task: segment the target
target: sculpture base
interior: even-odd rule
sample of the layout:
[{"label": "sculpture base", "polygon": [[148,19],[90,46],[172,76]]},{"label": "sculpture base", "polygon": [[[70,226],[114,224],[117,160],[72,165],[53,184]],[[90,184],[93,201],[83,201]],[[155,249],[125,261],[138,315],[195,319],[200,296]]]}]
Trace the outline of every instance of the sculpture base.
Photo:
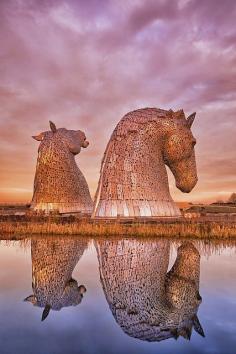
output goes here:
[{"label": "sculpture base", "polygon": [[49,213],[55,211],[57,211],[62,214],[63,213],[78,213],[91,214],[92,212],[92,207],[86,207],[80,203],[73,202],[71,203],[48,203],[42,202],[40,203],[31,203],[31,204],[30,208],[36,211],[44,211],[45,213]]},{"label": "sculpture base", "polygon": [[120,217],[180,217],[181,213],[179,209],[173,201],[164,201],[132,200],[100,200],[98,204],[93,213],[92,217],[103,217],[105,218],[122,216]]}]

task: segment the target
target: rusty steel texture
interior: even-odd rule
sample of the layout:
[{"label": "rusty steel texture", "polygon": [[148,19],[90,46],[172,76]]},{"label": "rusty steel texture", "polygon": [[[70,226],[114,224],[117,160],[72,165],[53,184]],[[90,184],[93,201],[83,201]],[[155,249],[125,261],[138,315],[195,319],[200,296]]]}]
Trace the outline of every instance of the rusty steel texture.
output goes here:
[{"label": "rusty steel texture", "polygon": [[31,208],[35,210],[44,210],[47,212],[53,210],[57,210],[62,213],[71,212],[78,212],[91,213],[93,205],[88,186],[84,176],[76,164],[75,157],[80,151],[81,147],[86,148],[89,144],[84,133],[79,130],[68,130],[64,128],[57,129],[54,123],[50,122],[50,131],[43,132],[38,135],[33,137],[35,140],[40,141],[34,184],[34,192],[31,204]]},{"label": "rusty steel texture", "polygon": [[200,254],[192,243],[187,242],[178,247],[176,259],[172,267],[168,272],[170,253],[170,244],[168,240],[153,241],[128,239],[115,241],[111,240],[100,240],[96,242],[99,265],[100,277],[104,293],[110,309],[117,323],[125,333],[132,337],[147,341],[160,341],[170,338],[176,339],[180,336],[190,339],[193,328],[199,335],[204,336],[204,332],[197,315],[198,309],[202,301],[199,291],[200,265]]},{"label": "rusty steel texture", "polygon": [[87,247],[87,241],[79,240],[74,240],[56,239],[54,240],[31,240],[32,277],[32,286],[33,294],[25,298],[24,301],[30,302],[35,306],[43,308],[42,320],[45,320],[51,310],[60,311],[63,307],[74,306],[80,304],[86,291],[85,285],[78,285],[77,281],[72,278],[72,273],[76,265],[79,261]]},{"label": "rusty steel texture", "polygon": [[105,151],[101,166],[99,182],[95,198],[93,217],[115,217],[120,216],[129,217],[152,216],[181,216],[180,211],[170,196],[167,174],[165,164],[169,167],[175,178],[177,188],[186,193],[190,192],[197,182],[197,174],[194,149],[196,141],[191,132],[191,126],[195,117],[195,112],[186,118],[182,109],[176,112],[153,108],[145,108],[130,112],[123,117],[116,127],[112,134]]}]

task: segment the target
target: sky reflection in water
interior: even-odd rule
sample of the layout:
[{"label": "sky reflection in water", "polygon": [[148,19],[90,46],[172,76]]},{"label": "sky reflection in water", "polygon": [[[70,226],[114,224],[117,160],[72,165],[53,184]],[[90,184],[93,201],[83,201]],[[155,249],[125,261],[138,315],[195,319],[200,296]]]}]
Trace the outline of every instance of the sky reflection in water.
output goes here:
[{"label": "sky reflection in water", "polygon": [[0,342],[1,354],[16,353],[103,353],[234,353],[236,345],[235,333],[236,321],[236,270],[235,246],[232,242],[225,245],[213,242],[209,244],[197,242],[176,242],[164,240],[131,239],[127,240],[111,239],[90,240],[85,238],[55,238],[28,239],[28,241],[0,241]]}]

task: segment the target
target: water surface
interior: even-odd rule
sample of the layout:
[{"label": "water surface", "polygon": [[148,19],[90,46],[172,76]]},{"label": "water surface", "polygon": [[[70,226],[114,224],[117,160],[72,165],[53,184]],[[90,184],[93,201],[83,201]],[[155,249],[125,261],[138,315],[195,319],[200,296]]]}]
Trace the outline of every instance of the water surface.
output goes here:
[{"label": "water surface", "polygon": [[20,354],[89,353],[187,353],[235,353],[236,343],[236,260],[234,243],[206,242],[193,241],[189,242],[172,241],[160,239],[124,239],[115,238],[94,240],[80,237],[56,237],[30,238],[19,240],[0,241],[0,354],[16,353]]}]

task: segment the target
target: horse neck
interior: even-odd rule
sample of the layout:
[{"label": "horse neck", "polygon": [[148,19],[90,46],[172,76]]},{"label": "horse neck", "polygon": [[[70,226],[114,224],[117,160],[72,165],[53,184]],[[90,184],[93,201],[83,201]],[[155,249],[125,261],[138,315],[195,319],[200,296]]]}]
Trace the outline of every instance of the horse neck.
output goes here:
[{"label": "horse neck", "polygon": [[[145,191],[146,200],[171,200],[169,193],[168,179],[162,152],[166,127],[164,119],[157,119],[153,122],[146,121],[145,126],[132,123],[128,128],[122,128],[122,121],[120,126],[118,125],[112,135],[105,152],[102,164],[101,175],[97,192],[98,197],[101,191],[101,184],[105,185],[111,181],[111,175],[117,183],[123,186],[133,185],[133,190],[129,190],[129,187],[123,187],[128,191],[123,190],[124,195],[124,199],[143,199],[142,192]],[[119,196],[114,195],[111,199],[120,199]],[[102,195],[102,199],[106,199],[107,195]],[[150,187],[154,185],[158,188]],[[135,196],[130,197],[131,193]],[[138,188],[135,187],[137,184]]]},{"label": "horse neck", "polygon": [[97,248],[98,258],[100,267],[100,276],[106,296],[111,307],[115,310],[117,301],[128,310],[136,309],[140,312],[149,312],[162,297],[164,293],[165,276],[168,268],[169,258],[169,250],[170,246],[168,241],[151,242],[129,241],[110,242],[103,241],[98,243]]},{"label": "horse neck", "polygon": [[[126,141],[125,148],[125,152],[124,157],[126,160],[131,156],[134,163],[137,163],[148,161],[155,165],[156,170],[162,170],[166,167],[164,167],[163,153],[162,154],[163,147],[164,137],[166,133],[166,127],[164,119],[157,118],[154,122],[152,121],[150,122],[148,121],[139,127],[136,125],[131,124],[129,129],[127,131],[126,136],[120,140],[122,144],[124,143],[123,139]],[[117,129],[117,136],[119,136],[119,132]]]},{"label": "horse neck", "polygon": [[42,241],[32,241],[31,246],[32,270],[32,282],[35,294],[39,301],[43,303],[50,298],[51,300],[60,297],[70,279],[71,279],[73,270],[82,255],[85,248],[85,243],[80,244],[71,244],[71,241],[66,241],[61,240],[53,242],[48,240],[48,242]]}]

